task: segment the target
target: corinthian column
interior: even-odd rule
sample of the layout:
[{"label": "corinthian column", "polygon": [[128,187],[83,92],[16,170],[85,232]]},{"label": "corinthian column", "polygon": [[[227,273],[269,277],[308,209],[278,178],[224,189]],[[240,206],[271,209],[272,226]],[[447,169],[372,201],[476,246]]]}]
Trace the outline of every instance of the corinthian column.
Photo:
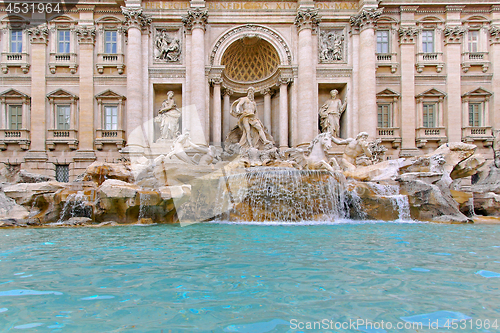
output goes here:
[{"label": "corinthian column", "polygon": [[211,79],[211,83],[213,86],[213,103],[212,126],[212,139],[213,145],[220,147],[222,140],[222,121],[221,98],[221,88],[222,78],[219,77]]},{"label": "corinthian column", "polygon": [[95,38],[95,26],[81,25],[75,29],[78,39],[80,54],[79,52],[80,59],[86,59],[80,62],[79,68],[80,80],[79,90],[80,94],[80,106],[78,131],[79,149],[79,153],[87,154],[89,159],[95,159],[95,155],[93,149],[93,140],[94,134],[93,129],[94,117],[93,102],[94,94],[93,71],[93,54]]},{"label": "corinthian column", "polygon": [[[314,57],[312,31],[316,27],[320,20],[317,10],[307,9],[299,9],[294,22],[298,30],[298,99],[297,116],[300,123],[298,127],[297,140],[297,145],[305,145],[311,142],[317,134],[318,122],[317,110],[314,109],[316,96],[314,96],[315,90],[315,83],[314,62],[317,57]],[[280,147],[281,145],[281,131],[280,129]]]},{"label": "corinthian column", "polygon": [[230,104],[230,97],[233,93],[232,89],[225,88],[223,94],[224,95],[223,100],[223,121],[222,119],[223,125],[223,142],[229,133],[231,128],[230,127],[230,121],[231,117],[230,112],[231,105]]},{"label": "corinthian column", "polygon": [[129,7],[121,7],[123,15],[125,16],[125,24],[128,34],[126,61],[127,71],[127,100],[126,129],[128,138],[127,145],[128,152],[137,151],[142,151],[141,143],[144,139],[141,129],[143,117],[142,113],[143,107],[142,99],[143,97],[143,88],[142,55],[141,29],[147,27],[151,22],[151,18],[144,15],[141,7],[135,6]]},{"label": "corinthian column", "polygon": [[[288,85],[293,79],[286,77],[281,77],[279,80],[279,141],[279,145],[281,150],[289,149],[288,142],[288,133],[289,129],[288,124],[289,124],[288,111]],[[299,117],[300,124],[297,128],[301,128],[302,124],[301,120]]]},{"label": "corinthian column", "polygon": [[[500,130],[500,26],[496,25],[491,27],[489,31],[490,35],[491,53],[490,57],[493,61],[493,86],[493,97],[494,95],[493,107],[489,109],[494,111],[490,115],[491,123],[488,125],[492,125],[496,130]],[[500,17],[500,6],[498,6],[497,11]]]},{"label": "corinthian column", "polygon": [[208,127],[209,127],[206,103],[206,93],[207,81],[205,75],[205,26],[207,22],[208,15],[208,11],[197,8],[193,10],[189,10],[187,14],[182,20],[185,26],[186,30],[191,31],[191,51],[190,76],[191,90],[190,94],[191,98],[191,104],[194,104],[196,110],[191,110],[190,127],[191,138],[194,143],[205,145],[208,141],[209,134]]},{"label": "corinthian column", "polygon": [[462,106],[461,95],[461,47],[463,34],[465,33],[465,27],[459,26],[447,26],[444,31],[445,40],[446,58],[447,84],[447,97],[448,101],[447,106],[447,125],[448,142],[460,142],[462,135],[462,115],[460,111]]},{"label": "corinthian column", "polygon": [[378,19],[382,13],[382,9],[364,9],[358,14],[350,18],[350,25],[360,30],[359,41],[359,58],[358,79],[359,83],[358,88],[358,101],[359,109],[358,113],[359,125],[359,130],[367,132],[371,138],[376,137],[377,117],[376,92],[376,66],[375,58],[376,48],[374,32],[374,28]]},{"label": "corinthian column", "polygon": [[264,125],[270,134],[271,132],[271,98],[273,91],[269,88],[267,88],[260,92],[264,97],[264,114],[263,119]]}]

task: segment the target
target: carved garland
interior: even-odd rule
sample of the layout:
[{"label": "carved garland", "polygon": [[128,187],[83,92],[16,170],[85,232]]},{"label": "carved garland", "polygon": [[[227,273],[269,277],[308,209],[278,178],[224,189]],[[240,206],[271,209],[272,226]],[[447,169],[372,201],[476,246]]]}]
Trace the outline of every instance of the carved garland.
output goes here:
[{"label": "carved garland", "polygon": [[278,41],[278,42],[286,52],[288,65],[291,65],[292,58],[291,53],[286,43],[282,37],[272,30],[264,26],[250,25],[251,24],[235,28],[229,31],[220,38],[215,45],[211,53],[210,58],[210,64],[213,65],[216,54],[221,45],[228,39],[232,36],[239,33],[247,31],[257,31],[271,36]]},{"label": "carved garland", "polygon": [[465,27],[461,26],[446,26],[444,30],[445,42],[446,43],[461,43],[462,37],[467,30]]},{"label": "carved garland", "polygon": [[94,44],[95,40],[95,30],[96,32],[95,26],[91,25],[92,26],[83,25],[75,27],[75,31],[78,37],[78,43],[83,44]]},{"label": "carved garland", "polygon": [[404,44],[409,43],[414,43],[416,35],[417,36],[420,30],[415,27],[400,27],[398,31],[400,43]]}]

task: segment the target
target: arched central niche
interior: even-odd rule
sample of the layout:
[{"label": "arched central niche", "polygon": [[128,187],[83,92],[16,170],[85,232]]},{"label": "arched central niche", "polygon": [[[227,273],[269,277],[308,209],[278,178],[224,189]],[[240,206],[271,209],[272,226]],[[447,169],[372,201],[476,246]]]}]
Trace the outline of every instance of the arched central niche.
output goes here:
[{"label": "arched central niche", "polygon": [[280,62],[278,53],[274,47],[267,41],[254,35],[253,37],[243,37],[233,42],[225,51],[221,60],[221,65],[225,66],[224,71],[224,75],[228,78],[236,82],[243,83],[252,83],[261,81],[267,79],[277,72]]}]

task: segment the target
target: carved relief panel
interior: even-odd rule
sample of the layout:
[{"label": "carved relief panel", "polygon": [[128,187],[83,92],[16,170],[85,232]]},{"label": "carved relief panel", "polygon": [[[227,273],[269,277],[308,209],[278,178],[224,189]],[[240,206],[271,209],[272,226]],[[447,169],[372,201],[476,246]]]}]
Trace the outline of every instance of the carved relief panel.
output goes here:
[{"label": "carved relief panel", "polygon": [[154,50],[154,59],[155,63],[173,63],[173,64],[181,62],[182,46],[181,42],[182,40],[181,36],[181,31],[179,27],[155,27],[154,32],[153,46]]},{"label": "carved relief panel", "polygon": [[347,61],[346,50],[346,42],[345,33],[344,29],[336,28],[321,28],[318,38],[318,43],[319,51],[318,49],[319,59],[319,63],[335,63],[339,62],[343,63]]}]

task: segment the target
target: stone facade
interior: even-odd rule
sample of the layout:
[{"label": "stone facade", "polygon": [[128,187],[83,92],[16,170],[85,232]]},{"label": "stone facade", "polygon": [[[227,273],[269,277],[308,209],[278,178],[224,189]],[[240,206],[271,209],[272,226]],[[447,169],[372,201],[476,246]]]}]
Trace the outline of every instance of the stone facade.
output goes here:
[{"label": "stone facade", "polygon": [[281,149],[308,145],[320,131],[318,111],[335,88],[347,106],[340,120],[340,137],[355,137],[360,130],[383,141],[389,158],[426,154],[446,142],[461,141],[477,145],[478,151],[489,158],[493,157],[493,143],[500,127],[500,5],[485,0],[416,2],[355,0],[347,1],[206,1],[126,0],[121,6],[113,1],[81,1],[61,14],[8,14],[4,7],[0,27],[1,68],[0,81],[0,161],[46,175],[74,178],[95,160],[114,161],[130,154],[158,155],[159,138],[161,130],[154,121],[169,91],[174,93],[175,102],[182,114],[179,125],[180,132],[189,132],[194,144],[220,146],[238,121],[230,115],[231,104],[246,93],[250,86],[254,87],[258,117]]}]

